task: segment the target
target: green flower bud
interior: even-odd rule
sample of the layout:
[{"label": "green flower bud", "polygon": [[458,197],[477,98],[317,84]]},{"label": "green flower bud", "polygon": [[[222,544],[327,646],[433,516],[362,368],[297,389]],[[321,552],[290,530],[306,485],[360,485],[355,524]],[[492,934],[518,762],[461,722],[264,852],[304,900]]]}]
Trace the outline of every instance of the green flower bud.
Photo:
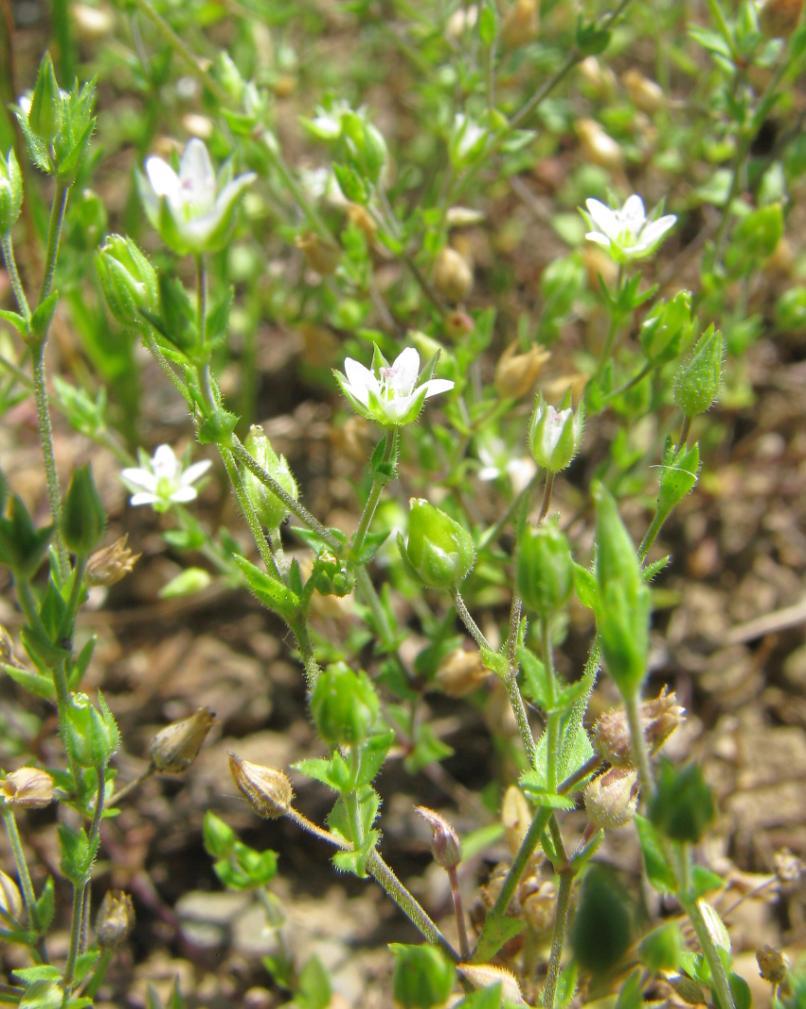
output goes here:
[{"label": "green flower bud", "polygon": [[393,991],[395,1004],[403,1009],[432,1009],[445,1003],[453,988],[456,969],[440,950],[433,946],[392,943],[389,947],[395,959],[393,978]]},{"label": "green flower bud", "polygon": [[378,183],[387,159],[387,149],[385,141],[380,131],[361,114],[348,110],[341,115],[341,141],[346,146],[350,159],[360,174],[374,184]]},{"label": "green flower bud", "polygon": [[109,760],[119,747],[120,735],[116,722],[103,697],[99,691],[98,698],[98,706],[93,705],[87,694],[79,693],[74,694],[65,719],[65,744],[75,759],[81,766],[97,768],[106,766]]},{"label": "green flower bud", "polygon": [[568,542],[555,521],[549,521],[536,528],[527,527],[522,532],[518,543],[517,570],[516,574],[518,591],[526,606],[542,618],[547,619],[562,608],[570,597],[573,583],[573,564]]},{"label": "green flower bud", "polygon": [[410,499],[409,533],[405,544],[399,539],[400,550],[405,560],[416,575],[427,587],[448,590],[457,588],[474,566],[475,551],[471,535],[457,522],[442,511],[423,499]]},{"label": "green flower bud", "polygon": [[715,329],[712,323],[701,336],[689,361],[679,369],[675,379],[674,399],[684,416],[690,419],[707,411],[716,399],[721,377],[724,341],[721,332]]},{"label": "green flower bud", "polygon": [[0,515],[0,561],[5,564],[19,577],[28,579],[34,575],[44,559],[53,530],[52,526],[36,529],[22,500],[16,494],[11,500],[8,519]]},{"label": "green flower bud", "polygon": [[551,473],[557,473],[569,466],[577,451],[581,440],[584,423],[584,418],[581,408],[575,411],[569,406],[565,409],[559,410],[547,404],[541,394],[536,402],[529,429],[529,443],[533,457],[538,465]]},{"label": "green flower bud", "polygon": [[642,577],[640,561],[628,532],[621,521],[615,501],[603,487],[598,486],[595,492],[597,511],[596,546],[596,574],[598,590],[596,618],[602,650],[608,669],[623,696],[630,697],[639,690],[645,676],[649,641],[650,593]]},{"label": "green flower bud", "polygon": [[693,324],[691,313],[691,293],[687,291],[679,291],[671,300],[658,303],[648,314],[640,329],[639,340],[648,360],[657,364],[673,360],[679,355],[681,347],[688,342]]},{"label": "green flower bud", "polygon": [[46,53],[40,64],[36,82],[31,98],[27,119],[30,128],[34,135],[47,145],[51,144],[55,138],[61,119],[62,94],[60,90],[50,54]]},{"label": "green flower bud", "polygon": [[650,821],[670,839],[681,842],[698,843],[715,816],[715,807],[711,791],[704,779],[700,768],[696,764],[677,769],[670,761],[661,761],[656,789],[649,806],[648,813]]},{"label": "green flower bud", "polygon": [[660,484],[656,508],[659,521],[665,521],[680,501],[692,491],[697,482],[700,461],[698,443],[678,448],[669,441],[665,449],[661,471]]},{"label": "green flower bud", "polygon": [[123,325],[130,328],[142,328],[145,324],[144,313],[158,314],[160,301],[157,273],[147,258],[130,238],[114,234],[109,236],[95,258],[96,268],[106,302],[114,318]]},{"label": "green flower bud", "polygon": [[[245,448],[255,460],[295,501],[298,497],[298,489],[296,481],[284,456],[277,454],[273,449],[269,439],[259,426],[253,424],[245,441]],[[245,487],[253,507],[263,525],[270,530],[277,530],[288,515],[288,509],[284,502],[267,488],[250,470],[244,469]]]},{"label": "green flower bud", "polygon": [[380,703],[374,687],[365,672],[356,673],[343,663],[337,663],[328,667],[318,678],[311,697],[311,710],[319,735],[332,746],[359,744],[369,736],[380,712]]},{"label": "green flower bud", "polygon": [[76,469],[73,474],[63,505],[61,520],[62,536],[67,549],[82,557],[90,554],[98,544],[104,532],[106,521],[106,515],[92,476],[91,466],[87,464]]},{"label": "green flower bud", "polygon": [[630,907],[623,887],[613,872],[601,864],[592,864],[584,878],[577,911],[571,930],[571,945],[576,959],[581,967],[594,973],[602,973],[615,967],[630,945],[632,926]]},{"label": "green flower bud", "polygon": [[5,234],[10,231],[18,218],[21,210],[23,195],[23,182],[21,172],[13,149],[10,149],[4,158],[0,156],[0,235]]}]

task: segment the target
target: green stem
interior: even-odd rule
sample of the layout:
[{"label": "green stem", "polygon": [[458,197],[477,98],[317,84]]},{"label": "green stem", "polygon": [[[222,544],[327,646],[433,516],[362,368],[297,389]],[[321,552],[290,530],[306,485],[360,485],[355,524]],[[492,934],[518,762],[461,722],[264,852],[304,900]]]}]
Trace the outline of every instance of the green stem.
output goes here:
[{"label": "green stem", "polygon": [[[416,899],[398,878],[376,849],[368,855],[366,866],[367,870],[427,941],[440,946],[454,962],[460,962],[460,955],[454,948]],[[300,828],[339,849],[348,851],[352,850],[352,846],[337,836],[314,823],[294,808],[289,807],[285,815]]]},{"label": "green stem", "polygon": [[205,88],[211,92],[220,104],[228,106],[232,103],[230,97],[226,91],[202,66],[194,54],[163,17],[158,13],[149,0],[134,0],[138,9],[154,26],[165,42],[169,45],[185,64],[193,75]]},{"label": "green stem", "polygon": [[157,362],[163,372],[179,394],[184,400],[188,400],[188,392],[184,382],[176,373],[168,360],[163,353],[153,336],[146,335],[144,341],[148,349]]},{"label": "green stem", "polygon": [[42,287],[39,298],[39,306],[51,294],[54,278],[65,214],[70,188],[67,184],[57,179],[51,207],[47,239],[46,257]]},{"label": "green stem", "polygon": [[308,692],[312,692],[321,671],[319,664],[315,657],[307,626],[303,619],[295,630],[298,645],[303,664]]},{"label": "green stem", "polygon": [[382,470],[391,467],[394,471],[397,462],[400,436],[398,427],[393,427],[389,433],[384,436],[384,448],[381,461],[374,474],[370,490],[349,550],[349,555],[354,561],[359,558],[367,535],[369,531],[384,489],[393,477]]},{"label": "green stem", "polygon": [[156,770],[153,764],[149,764],[147,768],[139,775],[127,784],[123,786],[110,797],[109,803],[112,807],[116,806],[125,798],[149,778],[153,776]]},{"label": "green stem", "polygon": [[264,566],[283,582],[283,577],[268,540],[243,483],[242,477],[234,461],[232,451],[221,444],[217,447],[240,507],[254,540]]},{"label": "green stem", "polygon": [[540,808],[534,817],[522,841],[518,851],[511,865],[498,896],[490,912],[489,916],[493,918],[500,917],[506,913],[517,886],[527,867],[537,845],[551,817],[552,810],[548,808]]},{"label": "green stem", "polygon": [[508,671],[505,681],[505,686],[530,769],[536,768],[537,751],[526,708],[518,683],[519,668],[518,653],[518,645],[522,606],[521,600],[516,596],[512,601],[507,642]]},{"label": "green stem", "polygon": [[34,929],[38,928],[35,915],[36,898],[21,839],[12,807],[3,802],[2,807],[2,814],[10,848],[20,883],[25,911],[28,924]]},{"label": "green stem", "polygon": [[539,469],[526,486],[514,497],[501,517],[490,530],[483,534],[480,541],[481,548],[497,540],[508,524],[517,513],[524,500],[530,496],[540,477]]},{"label": "green stem", "polygon": [[[64,984],[66,996],[73,990],[75,983],[75,972],[78,958],[83,950],[89,913],[88,892],[92,874],[91,865],[80,884],[73,884],[73,906],[71,918],[70,939],[68,955],[64,973]],[[102,765],[97,768],[97,790],[95,807],[88,835],[88,843],[91,849],[97,845],[103,814],[106,784],[106,768]]]},{"label": "green stem", "polygon": [[547,763],[547,787],[550,792],[555,792],[557,787],[557,761],[560,745],[561,712],[557,710],[557,690],[556,675],[553,662],[553,650],[551,641],[550,620],[544,616],[541,620],[541,643],[542,659],[545,669],[547,700],[547,723],[546,727],[547,739],[546,759]]},{"label": "green stem", "polygon": [[716,990],[717,1001],[720,1009],[735,1009],[733,996],[724,964],[714,944],[697,900],[681,899],[681,904],[689,918],[696,933],[704,956],[709,966],[713,983]]},{"label": "green stem", "polygon": [[459,951],[463,962],[469,961],[471,953],[465,919],[461,894],[459,886],[457,869],[454,865],[447,869],[450,885],[459,941]]},{"label": "green stem", "polygon": [[33,371],[34,393],[38,422],[39,436],[46,476],[47,491],[51,515],[54,525],[54,541],[58,574],[63,583],[69,575],[69,560],[61,536],[61,497],[53,443],[53,432],[46,386],[45,367],[45,354],[46,340],[44,336],[33,349]]},{"label": "green stem", "polygon": [[0,247],[13,293],[20,313],[28,324],[30,323],[31,313],[23,285],[19,274],[13,247],[11,232],[6,232],[0,239]]},{"label": "green stem", "polygon": [[637,691],[628,697],[624,697],[624,701],[631,741],[633,757],[639,774],[643,803],[645,804],[649,802],[654,790],[654,779],[640,713],[640,696]]},{"label": "green stem", "polygon": [[281,499],[288,509],[305,525],[313,531],[337,554],[341,552],[342,544],[312,513],[286,491],[270,474],[266,472],[246,450],[237,437],[233,436],[231,448],[236,460],[247,468],[274,494]]},{"label": "green stem", "polygon": [[561,960],[569,918],[571,889],[573,884],[573,873],[569,868],[559,874],[559,885],[555,913],[551,948],[545,985],[542,998],[543,1009],[554,1009],[556,1001],[557,988],[560,972]]},{"label": "green stem", "polygon": [[656,539],[665,521],[666,516],[661,515],[661,513],[656,511],[646,532],[640,544],[638,552],[639,559],[643,562]]},{"label": "green stem", "polygon": [[457,613],[466,628],[480,649],[493,650],[490,644],[470,613],[463,599],[459,590],[455,589],[453,595],[454,602]]}]

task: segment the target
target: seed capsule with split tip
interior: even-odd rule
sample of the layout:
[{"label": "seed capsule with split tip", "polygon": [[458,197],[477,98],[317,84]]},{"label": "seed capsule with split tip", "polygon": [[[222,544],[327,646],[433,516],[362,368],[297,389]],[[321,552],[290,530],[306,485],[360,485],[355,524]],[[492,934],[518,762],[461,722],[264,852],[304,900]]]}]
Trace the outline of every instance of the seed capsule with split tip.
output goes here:
[{"label": "seed capsule with split tip", "polygon": [[229,756],[229,767],[236,785],[258,815],[267,819],[279,819],[288,812],[293,798],[292,785],[284,772],[245,760],[232,753]]},{"label": "seed capsule with split tip", "polygon": [[215,719],[215,715],[209,708],[200,707],[193,715],[170,724],[156,734],[150,746],[149,754],[153,768],[161,773],[176,774],[184,772],[195,760]]},{"label": "seed capsule with split tip", "polygon": [[96,936],[101,949],[113,949],[121,945],[129,937],[134,925],[134,910],[131,896],[126,892],[118,890],[109,890],[105,895],[100,905],[96,919]]}]

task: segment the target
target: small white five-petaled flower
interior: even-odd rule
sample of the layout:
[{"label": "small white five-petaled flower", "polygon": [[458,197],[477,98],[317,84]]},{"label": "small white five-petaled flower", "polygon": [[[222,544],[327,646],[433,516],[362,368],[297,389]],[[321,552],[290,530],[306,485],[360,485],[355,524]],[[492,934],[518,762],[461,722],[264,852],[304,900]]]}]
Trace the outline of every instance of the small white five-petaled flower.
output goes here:
[{"label": "small white five-petaled flower", "polygon": [[175,503],[184,503],[194,500],[197,496],[197,488],[193,485],[212,466],[208,460],[198,462],[184,469],[170,446],[162,443],[156,450],[151,459],[141,452],[141,467],[126,468],[121,473],[121,478],[132,494],[130,502],[132,506],[152,505],[156,511],[165,511]]},{"label": "small white five-petaled flower", "polygon": [[165,160],[153,155],[145,161],[145,176],[138,176],[139,186],[147,216],[167,245],[180,254],[213,251],[221,246],[226,240],[238,197],[256,178],[255,173],[246,173],[231,179],[231,169],[227,165],[217,177],[204,142],[193,137],[183,151],[178,174]]},{"label": "small white five-petaled flower", "polygon": [[426,398],[451,390],[454,385],[453,381],[430,378],[418,385],[420,359],[416,348],[406,348],[390,366],[380,353],[376,346],[371,370],[351,358],[346,358],[344,366],[344,373],[334,372],[342,391],[359,414],[384,426],[400,426],[413,422],[417,417]]},{"label": "small white five-petaled flower", "polygon": [[586,200],[587,213],[583,211],[583,215],[593,229],[586,234],[585,238],[603,247],[616,263],[625,263],[646,257],[652,254],[676,221],[676,215],[665,215],[654,221],[647,219],[643,202],[640,196],[634,194],[628,197],[622,208],[614,210],[592,197]]}]

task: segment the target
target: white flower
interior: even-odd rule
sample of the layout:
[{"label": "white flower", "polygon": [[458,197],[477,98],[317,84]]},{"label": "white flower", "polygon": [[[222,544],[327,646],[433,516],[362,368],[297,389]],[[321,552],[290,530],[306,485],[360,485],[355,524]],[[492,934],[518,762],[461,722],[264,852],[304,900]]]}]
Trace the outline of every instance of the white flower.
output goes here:
[{"label": "white flower", "polygon": [[559,410],[548,404],[539,396],[536,402],[529,429],[529,442],[533,458],[540,467],[551,473],[558,473],[569,465],[576,453],[581,439],[584,423],[584,415],[581,407],[575,411],[570,407]]},{"label": "white flower", "polygon": [[487,444],[479,446],[478,451],[479,459],[483,464],[478,473],[479,479],[486,482],[506,476],[511,480],[513,491],[517,494],[526,488],[536,472],[537,468],[533,460],[526,457],[512,457],[511,453],[501,439],[491,439]]},{"label": "white flower", "polygon": [[121,478],[132,494],[130,502],[132,506],[152,504],[156,511],[165,511],[174,503],[185,503],[197,498],[197,490],[193,485],[211,466],[211,462],[206,460],[191,465],[185,470],[169,445],[163,444],[158,447],[151,459],[141,453],[142,466],[127,468],[122,471]]},{"label": "white flower", "polygon": [[415,420],[421,409],[425,399],[450,390],[454,385],[453,381],[430,378],[418,385],[420,359],[416,348],[407,348],[389,366],[376,346],[371,370],[351,358],[346,358],[344,366],[345,373],[333,372],[342,390],[358,413],[385,426],[402,426]]},{"label": "white flower", "polygon": [[340,137],[342,130],[342,119],[344,115],[353,111],[350,104],[339,98],[328,106],[318,106],[314,118],[307,121],[306,125],[315,136],[323,140],[335,140]]},{"label": "white flower", "polygon": [[653,253],[663,238],[676,222],[676,215],[666,215],[654,221],[647,220],[644,204],[640,196],[634,194],[629,196],[622,208],[614,210],[597,200],[590,198],[586,200],[587,214],[583,210],[583,215],[593,229],[585,235],[586,239],[603,247],[616,262],[623,263],[647,257]]},{"label": "white flower", "polygon": [[220,248],[226,240],[238,197],[257,177],[250,172],[231,179],[228,167],[217,177],[204,142],[194,137],[187,144],[182,155],[178,174],[164,159],[153,156],[145,161],[145,177],[138,176],[140,190],[147,216],[168,246],[178,253],[199,253]]}]

